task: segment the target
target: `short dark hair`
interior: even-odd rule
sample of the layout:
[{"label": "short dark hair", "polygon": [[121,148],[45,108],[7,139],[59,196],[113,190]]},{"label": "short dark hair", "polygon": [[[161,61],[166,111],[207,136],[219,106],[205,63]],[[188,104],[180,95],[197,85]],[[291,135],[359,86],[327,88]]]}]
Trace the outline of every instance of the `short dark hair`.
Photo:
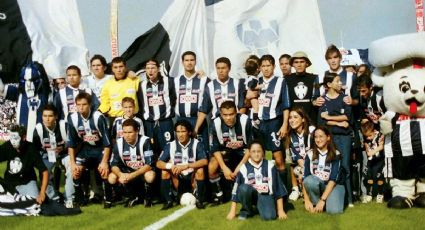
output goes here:
[{"label": "short dark hair", "polygon": [[135,100],[133,98],[129,97],[124,97],[121,102],[121,104],[127,103],[128,102],[133,104],[134,107],[135,105]]},{"label": "short dark hair", "polygon": [[283,54],[279,57],[279,61],[284,58],[288,59],[289,61],[291,57],[289,54]]},{"label": "short dark hair", "polygon": [[68,70],[76,70],[79,76],[81,77],[82,76],[81,71],[81,70],[78,66],[74,65],[71,65],[67,67],[66,72],[68,72]]},{"label": "short dark hair", "polygon": [[46,104],[42,109],[42,113],[45,111],[52,111],[55,116],[59,115],[58,114],[57,109],[53,104]]},{"label": "short dark hair", "polygon": [[196,62],[196,56],[195,52],[191,51],[185,51],[181,56],[182,61],[183,61],[185,56],[190,55],[194,57],[194,58]]},{"label": "short dark hair", "polygon": [[256,75],[258,71],[258,62],[256,60],[252,59],[248,59],[245,63],[245,67],[244,67],[247,74],[250,75]]},{"label": "short dark hair", "polygon": [[114,62],[115,64],[122,63],[125,65],[126,65],[126,62],[122,57],[118,56],[119,57],[114,57],[111,62],[113,66]]},{"label": "short dark hair", "polygon": [[374,124],[372,121],[368,120],[361,123],[361,131],[363,135],[370,131],[373,131],[375,129]]},{"label": "short dark hair", "polygon": [[260,145],[263,151],[263,156],[265,153],[265,149],[263,144],[264,143],[257,139],[255,139],[253,140],[249,143],[248,148],[250,150],[252,146],[256,144]]},{"label": "short dark hair", "polygon": [[104,56],[103,58],[103,56],[99,54],[95,54],[90,60],[90,63],[91,65],[94,60],[98,60],[100,61],[102,65],[106,67],[107,66],[107,62],[105,58]]},{"label": "short dark hair", "polygon": [[229,58],[225,57],[221,57],[217,59],[215,63],[216,66],[218,63],[224,63],[229,67],[227,68],[231,69],[231,63]]},{"label": "short dark hair", "polygon": [[336,73],[334,73],[326,72],[324,76],[322,85],[326,88],[328,87],[327,84],[332,82],[333,81],[335,77],[340,76]]},{"label": "short dark hair", "polygon": [[336,53],[337,53],[338,57],[341,58],[342,58],[341,52],[339,50],[334,44],[331,44],[327,49],[325,55],[325,59],[328,60],[331,54]]},{"label": "short dark hair", "polygon": [[88,94],[90,93],[84,92],[82,92],[78,94],[75,99],[75,102],[79,101],[83,99],[86,99],[89,105],[91,105],[92,101],[92,95]]},{"label": "short dark hair", "polygon": [[263,55],[260,59],[260,66],[264,61],[268,61],[273,65],[275,65],[275,60],[273,56],[269,54],[265,54],[267,55]]},{"label": "short dark hair", "polygon": [[25,135],[26,135],[27,129],[25,126],[22,126],[18,124],[13,123],[8,126],[8,130],[11,132],[18,132],[19,136],[22,137]]},{"label": "short dark hair", "polygon": [[132,126],[135,131],[138,131],[140,128],[140,126],[138,122],[131,118],[132,119],[127,119],[122,123],[122,127],[127,126]]},{"label": "short dark hair", "polygon": [[362,76],[358,77],[358,81],[357,85],[360,89],[360,87],[364,87],[371,88],[373,84],[373,82],[371,78],[369,77],[371,76],[364,75],[360,75]]},{"label": "short dark hair", "polygon": [[176,131],[178,126],[182,126],[186,128],[186,129],[189,133],[193,133],[193,127],[189,121],[181,119],[182,120],[179,120],[175,123],[174,128],[175,132]]},{"label": "short dark hair", "polygon": [[237,108],[235,102],[229,100],[222,102],[222,104],[220,106],[220,110],[223,109],[229,109],[234,108],[237,112]]},{"label": "short dark hair", "polygon": [[160,68],[160,64],[158,60],[153,58],[151,58],[147,60],[145,64],[145,68],[149,62],[154,62],[155,66],[158,68]]}]

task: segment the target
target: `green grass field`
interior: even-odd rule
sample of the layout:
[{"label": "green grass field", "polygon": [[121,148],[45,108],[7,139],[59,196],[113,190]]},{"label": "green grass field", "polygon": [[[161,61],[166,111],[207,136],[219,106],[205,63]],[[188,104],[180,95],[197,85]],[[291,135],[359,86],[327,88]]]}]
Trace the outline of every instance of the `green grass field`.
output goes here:
[{"label": "green grass field", "polygon": [[[208,207],[204,210],[198,210],[194,209],[177,220],[166,225],[165,229],[244,229],[281,229],[285,228],[296,229],[378,229],[382,230],[393,229],[421,229],[425,228],[425,210],[416,208],[408,210],[391,210],[387,208],[385,204],[364,204],[356,203],[354,208],[347,209],[344,214],[339,215],[317,214],[309,214],[304,210],[302,201],[300,200],[294,203],[295,209],[288,212],[288,219],[283,221],[271,221],[267,222],[263,221],[257,216],[251,219],[244,221],[237,220],[227,221],[225,218],[227,214],[230,204],[225,204],[218,207]],[[175,207],[166,211],[160,211],[161,205],[157,205],[148,209],[141,206],[137,206],[130,209],[117,206],[105,211],[101,205],[91,205],[82,208],[83,213],[77,216],[57,217],[0,217],[0,229],[97,229],[141,229],[178,210],[181,207]],[[6,166],[3,162],[0,166],[0,172],[2,176]]]}]

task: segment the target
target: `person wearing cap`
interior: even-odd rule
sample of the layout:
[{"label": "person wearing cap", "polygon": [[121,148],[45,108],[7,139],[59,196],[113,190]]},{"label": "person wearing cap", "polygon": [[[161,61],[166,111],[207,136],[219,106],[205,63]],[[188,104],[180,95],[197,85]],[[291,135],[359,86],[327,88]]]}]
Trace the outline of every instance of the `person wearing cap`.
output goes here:
[{"label": "person wearing cap", "polygon": [[306,53],[301,51],[299,51],[294,53],[292,57],[290,58],[289,63],[295,69],[295,73],[291,73],[290,77],[285,78],[288,87],[288,91],[289,97],[292,107],[299,107],[303,108],[306,113],[309,114],[310,118],[315,125],[316,119],[316,110],[313,106],[312,102],[315,97],[313,97],[319,93],[316,86],[318,83],[318,76],[314,74],[305,72],[307,68],[312,65]]}]

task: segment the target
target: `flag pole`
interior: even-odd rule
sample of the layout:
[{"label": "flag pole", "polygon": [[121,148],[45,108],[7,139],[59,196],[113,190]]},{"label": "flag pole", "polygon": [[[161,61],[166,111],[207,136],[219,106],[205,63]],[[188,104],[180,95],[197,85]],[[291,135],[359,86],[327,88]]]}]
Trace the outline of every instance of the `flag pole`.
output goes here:
[{"label": "flag pole", "polygon": [[119,56],[118,43],[118,0],[110,0],[110,34],[111,50],[112,58]]},{"label": "flag pole", "polygon": [[425,31],[424,30],[424,11],[423,0],[415,0],[416,19],[416,28],[417,32]]}]

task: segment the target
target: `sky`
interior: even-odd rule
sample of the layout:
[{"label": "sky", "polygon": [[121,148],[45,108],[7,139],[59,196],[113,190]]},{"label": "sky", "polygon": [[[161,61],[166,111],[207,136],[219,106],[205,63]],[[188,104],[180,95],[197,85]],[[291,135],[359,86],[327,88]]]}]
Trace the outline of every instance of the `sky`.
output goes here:
[{"label": "sky", "polygon": [[[318,0],[319,8],[325,37],[327,44],[334,44],[339,47],[350,48],[368,48],[370,42],[383,37],[396,34],[416,32],[415,8],[414,4],[415,0]],[[118,0],[118,28],[119,50],[120,54],[124,52],[135,39],[155,25],[159,20],[173,0]],[[109,31],[109,0],[77,0],[81,19],[85,36],[86,45],[89,50],[91,56],[98,53],[106,57],[107,61],[111,59],[111,53]]]}]

